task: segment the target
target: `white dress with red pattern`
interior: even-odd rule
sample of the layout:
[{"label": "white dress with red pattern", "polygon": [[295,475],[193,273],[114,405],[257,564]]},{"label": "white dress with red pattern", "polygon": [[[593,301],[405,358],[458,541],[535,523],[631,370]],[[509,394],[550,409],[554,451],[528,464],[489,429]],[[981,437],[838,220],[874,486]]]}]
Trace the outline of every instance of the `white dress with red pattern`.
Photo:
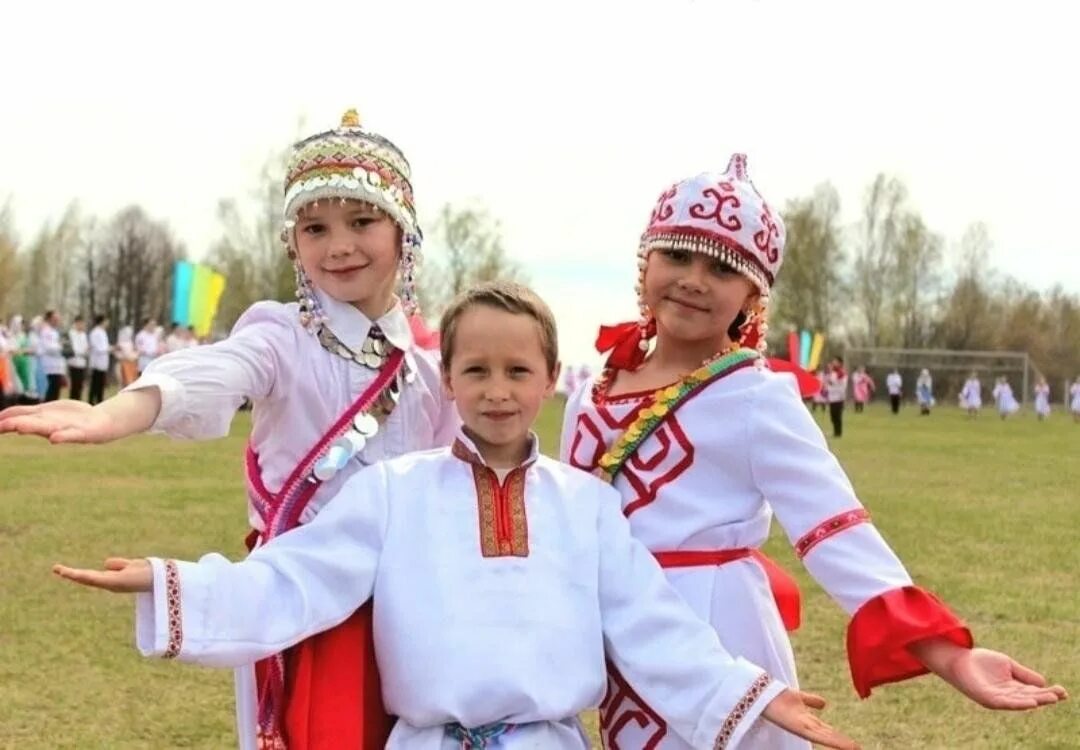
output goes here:
[{"label": "white dress with red pattern", "polygon": [[[643,442],[614,479],[633,532],[666,566],[669,579],[698,615],[712,624],[729,652],[744,657],[790,685],[797,685],[794,657],[782,618],[763,566],[752,556],[734,554],[731,562],[702,562],[701,558],[726,551],[756,549],[766,541],[774,512],[809,572],[852,617],[848,632],[849,661],[856,690],[865,697],[872,687],[926,672],[906,651],[906,643],[938,634],[970,646],[970,635],[961,622],[932,595],[913,585],[909,574],[871,523],[845,474],[800,398],[793,377],[747,366],[719,377],[667,413],[659,427]],[[561,458],[589,470],[652,398],[651,393],[620,395],[610,399],[593,394],[593,381],[586,382],[569,400],[564,422]],[[661,716],[636,696],[620,675],[612,675],[608,699],[602,707],[601,731],[608,750],[650,750],[686,747],[668,728]],[[753,748],[808,749],[808,744],[759,721],[746,742]]]}]

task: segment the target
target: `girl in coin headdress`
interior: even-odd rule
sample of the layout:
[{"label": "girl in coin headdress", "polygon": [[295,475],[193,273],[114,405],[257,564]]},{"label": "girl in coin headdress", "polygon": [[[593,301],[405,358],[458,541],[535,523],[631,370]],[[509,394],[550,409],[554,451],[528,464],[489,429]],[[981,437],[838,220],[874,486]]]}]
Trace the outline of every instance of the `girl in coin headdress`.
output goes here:
[{"label": "girl in coin headdress", "polygon": [[[638,250],[640,320],[601,329],[596,348],[611,352],[602,375],[580,387],[567,403],[562,444],[563,460],[609,478],[620,492],[631,529],[667,570],[669,579],[700,617],[711,623],[728,649],[795,684],[795,665],[787,631],[799,626],[799,593],[795,582],[760,552],[775,514],[807,569],[849,614],[848,657],[856,689],[864,698],[876,686],[932,671],[982,705],[995,708],[1029,708],[1059,700],[1065,692],[1003,654],[973,647],[969,629],[933,594],[917,586],[873,525],[788,374],[768,371],[763,355],[769,295],[784,255],[784,226],[747,177],[745,157],[736,155],[725,172],[700,174],[671,186],[657,201]],[[599,725],[609,748],[686,748],[624,678],[613,670]],[[791,750],[809,745],[759,724],[744,739],[748,747]]]},{"label": "girl in coin headdress", "polygon": [[[393,142],[362,127],[354,111],[349,111],[339,126],[295,144],[286,175],[282,240],[295,265],[297,302],[257,302],[241,316],[228,339],[212,345],[185,349],[156,358],[139,379],[116,396],[96,406],[70,402],[0,411],[0,431],[39,434],[55,442],[107,442],[149,430],[180,438],[209,439],[226,436],[233,416],[246,399],[255,405],[246,462],[250,546],[260,544],[312,518],[357,467],[411,451],[448,444],[458,425],[457,413],[442,394],[436,353],[418,346],[417,337],[432,341],[419,322],[413,279],[421,245],[408,161]],[[256,678],[250,668],[238,670],[237,705],[241,747],[298,750],[383,747],[391,727],[382,706],[370,629],[370,604],[346,622],[258,665]]]}]

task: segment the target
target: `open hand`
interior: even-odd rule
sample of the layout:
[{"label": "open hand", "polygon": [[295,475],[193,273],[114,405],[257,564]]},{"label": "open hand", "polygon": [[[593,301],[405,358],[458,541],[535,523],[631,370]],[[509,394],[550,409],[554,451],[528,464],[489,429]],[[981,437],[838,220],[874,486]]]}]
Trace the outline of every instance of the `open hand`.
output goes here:
[{"label": "open hand", "polygon": [[853,740],[836,730],[816,716],[810,709],[819,709],[825,706],[825,700],[816,695],[790,690],[785,690],[768,704],[762,715],[767,720],[779,727],[801,738],[824,747],[840,750],[859,750],[859,745]]},{"label": "open hand", "polygon": [[104,570],[97,570],[72,568],[59,564],[53,566],[53,573],[60,577],[85,586],[107,590],[116,593],[127,593],[150,592],[153,587],[153,574],[151,564],[145,559],[108,558],[104,564]]},{"label": "open hand", "polygon": [[1055,703],[1068,697],[1065,689],[1059,685],[1049,686],[1043,676],[1000,652],[981,648],[963,649],[952,659],[944,677],[969,698],[987,708],[999,710],[1028,710]]},{"label": "open hand", "polygon": [[98,443],[107,442],[120,436],[112,418],[105,412],[86,403],[72,400],[60,400],[32,406],[16,406],[0,411],[0,434],[10,432],[46,437],[51,443]]}]

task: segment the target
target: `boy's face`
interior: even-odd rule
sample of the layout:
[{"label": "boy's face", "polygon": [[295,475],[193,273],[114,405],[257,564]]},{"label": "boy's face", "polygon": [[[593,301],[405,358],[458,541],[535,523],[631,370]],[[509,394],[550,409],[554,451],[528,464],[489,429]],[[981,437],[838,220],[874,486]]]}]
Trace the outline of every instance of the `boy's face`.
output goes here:
[{"label": "boy's face", "polygon": [[354,200],[341,201],[333,199],[307,205],[299,214],[295,228],[296,244],[301,265],[313,284],[337,300],[352,304],[374,320],[384,314],[390,305],[396,280],[400,241],[397,225],[386,215],[368,204]]},{"label": "boy's face", "polygon": [[558,375],[558,366],[550,373],[542,347],[539,323],[529,315],[512,313],[479,304],[464,311],[457,321],[450,364],[443,371],[443,384],[448,397],[455,401],[466,430],[487,463],[499,467],[517,466],[525,457],[529,433],[543,401],[553,394]]}]

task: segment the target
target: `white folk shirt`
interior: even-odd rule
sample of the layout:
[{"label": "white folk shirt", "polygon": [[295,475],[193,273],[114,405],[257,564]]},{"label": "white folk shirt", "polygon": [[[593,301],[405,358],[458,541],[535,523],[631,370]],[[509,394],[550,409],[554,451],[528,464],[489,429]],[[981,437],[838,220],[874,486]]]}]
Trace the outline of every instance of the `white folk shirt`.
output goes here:
[{"label": "white folk shirt", "polygon": [[695,748],[736,748],[765,706],[784,688],[754,665],[728,656],[712,631],[685,606],[645,547],[633,539],[615,491],[592,476],[537,454],[535,438],[531,458],[500,482],[463,434],[453,446],[385,461],[352,476],[335,499],[309,524],[274,539],[237,564],[213,554],[196,563],[153,560],[154,593],[138,595],[136,633],[141,652],[212,666],[234,666],[269,656],[342,621],[374,595],[374,635],[387,711],[400,717],[386,746],[395,750],[437,750],[462,746],[447,735],[447,723],[473,728],[503,722],[518,726],[489,744],[489,749],[585,750],[587,742],[575,717],[600,703],[605,691],[605,652]]},{"label": "white folk shirt", "polygon": [[72,368],[85,369],[87,366],[87,356],[89,352],[89,344],[87,332],[71,329],[68,334],[71,345],[72,355],[67,362]]},{"label": "white folk shirt", "polygon": [[900,395],[902,386],[902,376],[898,373],[890,373],[886,378],[886,384],[889,395]]},{"label": "white folk shirt", "polygon": [[826,376],[826,394],[828,403],[836,403],[845,401],[848,382],[848,378],[846,374],[839,374],[831,369]]},{"label": "white folk shirt", "polygon": [[[918,598],[931,596],[913,586],[910,576],[866,516],[849,481],[800,398],[793,376],[748,366],[713,381],[667,415],[656,431],[646,438],[614,480],[635,537],[654,552],[759,548],[768,538],[773,512],[812,575],[850,616],[868,606],[858,625],[849,629],[849,654],[857,688],[866,692],[881,681],[879,672],[861,670],[869,664],[884,665],[905,647],[911,633],[938,634],[916,617],[910,631],[867,604],[881,596]],[[666,569],[668,578],[700,617],[713,625],[725,647],[790,685],[798,684],[791,646],[762,566],[746,557],[726,564]],[[651,399],[651,394],[629,394],[594,404],[590,379],[568,401],[563,430],[562,457],[574,465],[590,469]],[[624,721],[617,740],[621,747],[642,747],[661,736],[656,749],[686,748],[678,738],[663,734],[663,722]],[[747,741],[752,748],[809,748],[809,744],[768,725],[760,725]],[[621,716],[648,716],[647,708],[631,699],[609,710],[616,726]],[[880,651],[874,651],[860,635],[868,628],[875,629]],[[895,680],[911,675],[888,674]]]},{"label": "white folk shirt", "polygon": [[110,345],[107,331],[102,326],[96,326],[90,331],[89,338],[89,365],[92,370],[103,371],[107,371],[109,366],[110,350]]},{"label": "white folk shirt", "polygon": [[41,326],[38,345],[38,353],[41,359],[43,371],[46,375],[62,375],[66,373],[66,364],[63,353],[60,333],[50,325],[45,324]]}]

